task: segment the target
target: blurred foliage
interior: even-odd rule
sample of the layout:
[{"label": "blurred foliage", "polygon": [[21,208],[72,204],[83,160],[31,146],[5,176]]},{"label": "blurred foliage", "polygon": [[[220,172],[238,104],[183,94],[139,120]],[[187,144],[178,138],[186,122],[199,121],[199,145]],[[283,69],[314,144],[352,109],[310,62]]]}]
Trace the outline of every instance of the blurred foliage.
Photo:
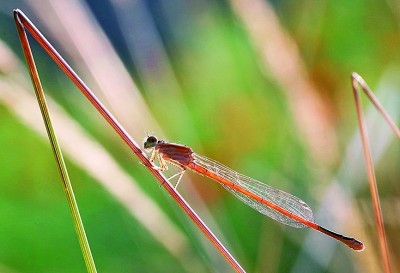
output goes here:
[{"label": "blurred foliage", "polygon": [[[340,170],[357,180],[357,187],[351,185],[352,180],[341,181],[358,222],[345,221],[340,225],[331,227],[367,242],[365,253],[355,253],[339,244],[332,254],[319,261],[302,243],[312,231],[292,229],[264,217],[241,203],[212,182],[200,176],[189,174],[191,181],[183,181],[178,190],[197,209],[189,186],[195,187],[200,197],[205,201],[212,216],[198,207],[200,216],[217,228],[217,234],[248,272],[375,272],[381,268],[377,239],[365,170],[342,165],[349,148],[361,144],[352,142],[357,126],[351,91],[350,74],[355,71],[362,75],[373,89],[390,84],[389,71],[400,72],[400,12],[396,1],[359,0],[353,1],[270,1],[284,31],[296,44],[309,80],[316,87],[330,114],[338,143],[337,155],[332,164],[324,164],[311,156],[286,95],[271,68],[262,68],[262,54],[256,48],[246,28],[229,1],[134,1],[126,7],[122,1],[81,1],[87,8],[87,16],[99,23],[137,85],[151,113],[162,129],[146,128],[147,132],[167,137],[169,141],[183,144],[240,172],[296,195],[317,210],[332,180],[341,176]],[[111,154],[124,170],[134,177],[140,186],[188,239],[190,250],[179,260],[158,242],[134,217],[76,163],[67,159],[70,174],[98,272],[191,272],[226,272],[227,267],[214,250],[214,258],[209,251],[211,247],[158,185],[75,88],[34,41],[32,45],[43,84],[50,95]],[[0,102],[0,155],[2,164],[0,170],[0,272],[84,272],[85,268],[51,151],[47,141],[14,115],[6,105]],[[399,143],[389,139],[387,149],[377,163],[377,171],[393,266],[399,268],[399,210],[392,209],[400,204]],[[54,18],[31,8],[46,1],[0,1],[0,37],[24,63],[12,14],[12,8],[20,8],[47,37],[43,21]],[[382,94],[390,101],[399,101],[400,85],[399,85]],[[49,35],[50,40],[69,62],[72,58],[64,45]],[[330,218],[340,215],[326,215],[316,221],[330,227]],[[312,246],[323,255],[325,246],[321,245]],[[83,65],[77,68],[78,74],[85,70]],[[7,72],[1,72],[1,79],[7,78]],[[124,21],[133,29],[122,27]],[[326,242],[332,239],[318,235]],[[61,28],[58,35],[67,35]],[[135,132],[144,136],[146,132]],[[134,138],[140,144],[142,139]]]}]

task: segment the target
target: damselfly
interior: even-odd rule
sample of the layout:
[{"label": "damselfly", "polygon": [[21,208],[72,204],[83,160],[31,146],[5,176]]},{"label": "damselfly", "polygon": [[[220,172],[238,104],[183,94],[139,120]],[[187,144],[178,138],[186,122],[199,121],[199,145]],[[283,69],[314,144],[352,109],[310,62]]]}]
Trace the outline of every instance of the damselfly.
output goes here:
[{"label": "damselfly", "polygon": [[155,136],[148,136],[144,144],[144,149],[153,149],[150,161],[154,162],[157,157],[160,164],[158,168],[162,171],[167,169],[167,162],[177,166],[181,171],[171,177],[179,176],[177,186],[185,170],[189,169],[195,172],[203,175],[216,181],[240,200],[257,211],[277,221],[293,227],[300,228],[308,227],[323,233],[345,244],[356,251],[364,251],[364,244],[356,239],[339,234],[329,230],[315,223],[312,210],[304,201],[286,192],[274,188],[252,178],[242,175],[218,162],[201,155],[194,153],[192,149],[184,145],[166,142],[162,140],[158,140]]}]

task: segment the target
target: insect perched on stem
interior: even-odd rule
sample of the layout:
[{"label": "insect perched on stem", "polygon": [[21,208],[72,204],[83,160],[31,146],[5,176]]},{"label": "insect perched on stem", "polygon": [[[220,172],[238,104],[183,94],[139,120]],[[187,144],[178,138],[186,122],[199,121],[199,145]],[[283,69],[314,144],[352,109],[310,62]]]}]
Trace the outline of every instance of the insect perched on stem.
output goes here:
[{"label": "insect perched on stem", "polygon": [[[295,227],[310,227],[336,239],[356,250],[360,251],[364,250],[364,245],[356,239],[344,236],[328,230],[315,223],[310,207],[298,198],[287,193],[273,188],[236,172],[211,159],[195,154],[189,147],[157,140],[155,136],[147,136],[144,148],[154,150],[150,160],[154,162],[157,158],[161,165],[155,168],[133,139],[93,93],[66,62],[62,57],[33,24],[20,10],[15,10],[14,15],[20,39],[42,113],[57,161],[66,191],[78,236],[89,272],[96,272],[94,264],[77,206],[76,202],[73,197],[72,186],[67,180],[66,169],[51,123],[38,73],[34,61],[27,36],[27,31],[31,35],[81,91],[130,148],[133,152],[171,196],[198,228],[237,272],[245,272],[241,266],[176,190],[178,184],[185,170],[189,168],[218,182],[242,201],[256,210],[282,223]],[[360,101],[359,93],[363,91],[367,97],[393,130],[398,139],[400,139],[400,130],[385,111],[365,82],[357,73],[351,75],[357,113],[365,157],[374,210],[382,262],[386,272],[391,272],[388,247],[384,227],[372,158]],[[177,166],[182,170],[172,177],[178,176],[178,182],[174,188],[159,171],[164,171],[167,167],[167,162]]]},{"label": "insect perched on stem", "polygon": [[167,162],[172,164],[180,168],[179,172],[171,177],[179,176],[175,187],[177,187],[182,176],[186,169],[188,169],[212,179],[219,183],[241,201],[261,213],[277,221],[293,227],[300,228],[309,227],[325,234],[345,244],[356,251],[363,251],[365,247],[363,243],[353,238],[342,235],[331,231],[315,223],[311,208],[302,200],[286,192],[274,188],[256,180],[241,174],[213,160],[201,155],[194,153],[192,149],[186,146],[159,140],[154,136],[148,136],[144,144],[144,149],[152,149],[150,160],[153,163],[157,157],[160,164],[159,170],[163,171],[167,169]]}]

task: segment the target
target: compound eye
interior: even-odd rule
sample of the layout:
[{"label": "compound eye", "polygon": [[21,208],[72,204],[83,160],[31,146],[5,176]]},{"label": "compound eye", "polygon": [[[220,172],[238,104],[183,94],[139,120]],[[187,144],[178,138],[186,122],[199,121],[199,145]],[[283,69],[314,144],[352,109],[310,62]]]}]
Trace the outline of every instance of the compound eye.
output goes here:
[{"label": "compound eye", "polygon": [[145,149],[149,149],[155,147],[158,141],[156,137],[154,136],[149,136],[144,143],[144,147]]}]

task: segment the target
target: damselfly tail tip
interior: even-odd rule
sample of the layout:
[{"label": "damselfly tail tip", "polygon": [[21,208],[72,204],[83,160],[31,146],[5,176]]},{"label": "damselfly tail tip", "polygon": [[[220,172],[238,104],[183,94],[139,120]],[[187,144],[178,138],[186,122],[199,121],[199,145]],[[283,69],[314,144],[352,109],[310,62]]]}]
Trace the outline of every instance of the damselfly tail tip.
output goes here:
[{"label": "damselfly tail tip", "polygon": [[345,236],[334,232],[327,229],[323,227],[318,225],[318,229],[317,230],[339,241],[343,243],[354,250],[361,252],[362,251],[366,248],[365,247],[363,243],[354,238]]},{"label": "damselfly tail tip", "polygon": [[365,245],[361,242],[355,239],[353,239],[352,243],[347,244],[348,246],[354,250],[359,251],[357,252],[361,252],[365,249]]}]

